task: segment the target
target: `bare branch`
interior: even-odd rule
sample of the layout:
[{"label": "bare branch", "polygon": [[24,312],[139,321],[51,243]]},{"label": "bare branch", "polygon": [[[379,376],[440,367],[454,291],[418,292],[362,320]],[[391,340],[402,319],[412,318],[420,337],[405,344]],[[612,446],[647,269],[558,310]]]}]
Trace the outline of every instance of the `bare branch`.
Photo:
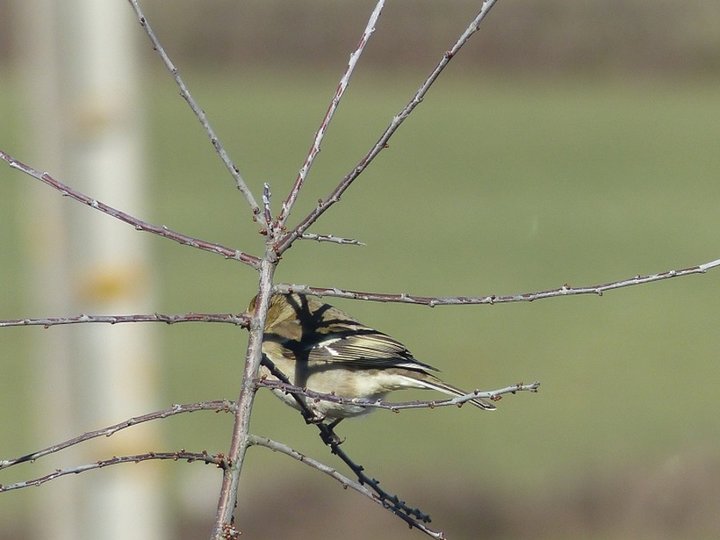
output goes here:
[{"label": "bare branch", "polygon": [[[268,438],[250,435],[249,441],[249,445],[263,446],[273,451],[282,453],[331,477],[339,482],[345,489],[350,488],[367,497],[381,506],[388,507],[373,492],[362,484],[351,479],[337,472],[335,469],[301,453],[288,446]],[[411,525],[434,538],[442,539],[444,536],[442,532],[434,531],[430,529],[422,522],[415,522]]]},{"label": "bare branch", "polygon": [[108,437],[124,429],[146,422],[165,418],[179,414],[188,413],[204,410],[210,410],[226,412],[234,411],[235,407],[234,403],[226,400],[216,400],[196,403],[184,404],[176,404],[169,408],[134,417],[113,425],[93,431],[85,433],[81,435],[17,458],[6,460],[0,460],[0,470],[11,467],[18,464],[36,460],[43,457],[89,440],[103,436]]},{"label": "bare branch", "polygon": [[369,301],[403,303],[425,305],[431,307],[446,305],[498,304],[516,302],[529,302],[549,298],[578,295],[591,294],[601,296],[605,292],[615,289],[651,283],[668,279],[696,274],[703,274],[710,270],[720,266],[720,259],[695,266],[646,275],[639,275],[621,280],[596,285],[576,287],[565,285],[555,289],[510,295],[468,296],[447,296],[439,297],[421,296],[403,293],[381,293],[357,291],[335,288],[324,288],[293,284],[276,284],[274,290],[281,293],[296,293],[323,296],[346,298]]},{"label": "bare branch", "polygon": [[0,158],[8,163],[10,167],[18,170],[52,187],[62,194],[110,216],[133,226],[137,230],[154,234],[174,241],[180,244],[221,255],[228,259],[236,260],[254,268],[259,268],[260,262],[258,258],[235,249],[228,248],[221,245],[194,238],[172,230],[164,226],[159,226],[148,223],[79,192],[55,179],[47,173],[39,171],[17,160],[0,149]]},{"label": "bare branch", "polygon": [[19,489],[38,486],[66,475],[83,473],[87,471],[124,463],[137,463],[152,460],[171,460],[176,461],[185,460],[189,463],[198,461],[208,464],[214,464],[224,470],[228,466],[223,454],[211,455],[204,451],[199,453],[181,450],[176,452],[155,452],[115,457],[93,463],[62,469],[57,469],[53,472],[44,476],[29,480],[6,485],[0,485],[0,493],[8,492]]},{"label": "bare branch", "polygon": [[354,405],[371,408],[379,408],[399,412],[400,410],[426,408],[431,409],[450,406],[458,407],[473,399],[482,398],[498,401],[502,395],[520,392],[537,392],[540,385],[539,381],[528,384],[519,383],[494,390],[485,391],[475,390],[464,395],[449,399],[435,400],[419,400],[403,402],[389,402],[379,399],[375,400],[359,398],[347,398],[332,394],[324,394],[280,381],[262,378],[255,381],[258,386],[281,390],[288,394],[305,396],[315,401],[326,401],[346,405]]},{"label": "bare branch", "polygon": [[345,92],[355,68],[371,36],[375,30],[375,26],[384,6],[384,0],[379,0],[376,5],[370,17],[356,49],[351,55],[346,70],[341,78],[327,111],[317,131],[312,145],[305,160],[297,176],[294,184],[283,205],[277,221],[278,230],[282,229],[296,201],[298,195],[320,149],[327,129],[334,115]]},{"label": "bare branch", "polygon": [[244,314],[196,313],[192,312],[184,314],[163,314],[157,313],[151,314],[115,315],[94,315],[82,314],[77,316],[38,318],[29,318],[6,320],[0,320],[0,328],[7,327],[30,326],[42,326],[46,328],[59,325],[90,323],[104,323],[111,324],[145,322],[159,322],[170,324],[193,322],[220,323],[227,323],[242,327],[249,328],[249,318]]},{"label": "bare branch", "polygon": [[[205,113],[192,96],[187,86],[181,77],[178,70],[173,63],[162,46],[136,0],[128,0],[132,7],[140,24],[143,28],[151,41],[153,48],[159,55],[163,63],[172,76],[180,90],[180,94],[187,103],[199,121],[206,133],[214,149],[235,181],[237,189],[242,193],[251,209],[254,221],[260,214],[260,209],[253,195],[241,175],[239,170],[227,153],[223,145],[210,124]],[[267,222],[262,225],[267,226]]]},{"label": "bare branch", "polygon": [[336,243],[344,245],[352,245],[365,246],[366,244],[362,242],[357,240],[340,237],[335,236],[331,234],[326,235],[310,233],[303,233],[300,239],[313,240],[320,242],[329,242]]},{"label": "bare branch", "polygon": [[233,514],[237,503],[240,475],[248,446],[250,419],[256,391],[255,381],[261,361],[262,355],[261,349],[265,324],[272,288],[273,278],[278,259],[269,243],[261,262],[257,297],[254,312],[250,314],[251,318],[249,335],[241,387],[237,401],[233,428],[228,458],[231,465],[224,470],[212,536],[212,540],[224,540],[232,531],[234,535],[233,522]]},{"label": "bare branch", "polygon": [[345,488],[351,488],[364,495],[368,496],[377,502],[379,502],[373,495],[371,491],[355,481],[348,478],[338,472],[333,468],[326,465],[306,455],[301,453],[286,445],[265,437],[256,436],[251,434],[249,438],[249,446],[261,446],[269,449],[275,452],[280,452],[317,470],[331,477],[336,480]]},{"label": "bare branch", "polygon": [[484,0],[482,7],[475,18],[461,35],[451,49],[445,52],[442,58],[411,99],[406,105],[394,118],[376,143],[351,171],[343,178],[336,188],[311,211],[294,229],[283,236],[276,246],[276,253],[281,254],[285,251],[327,210],[334,204],[339,201],[342,195],[383,149],[387,147],[389,140],[399,127],[422,101],[430,88],[450,61],[468,41],[473,34],[477,32],[481,23],[498,0]]}]

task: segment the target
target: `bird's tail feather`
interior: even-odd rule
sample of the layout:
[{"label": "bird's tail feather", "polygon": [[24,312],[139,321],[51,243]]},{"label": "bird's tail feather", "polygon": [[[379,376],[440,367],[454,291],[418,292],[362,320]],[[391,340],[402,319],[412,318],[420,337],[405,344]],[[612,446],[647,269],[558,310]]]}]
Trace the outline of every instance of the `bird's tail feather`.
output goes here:
[{"label": "bird's tail feather", "polygon": [[[473,393],[463,391],[434,377],[432,378],[436,380],[419,380],[415,379],[414,383],[420,383],[425,388],[434,390],[456,397],[463,396]],[[491,402],[482,398],[473,398],[467,402],[483,410],[495,410],[496,406]]]}]

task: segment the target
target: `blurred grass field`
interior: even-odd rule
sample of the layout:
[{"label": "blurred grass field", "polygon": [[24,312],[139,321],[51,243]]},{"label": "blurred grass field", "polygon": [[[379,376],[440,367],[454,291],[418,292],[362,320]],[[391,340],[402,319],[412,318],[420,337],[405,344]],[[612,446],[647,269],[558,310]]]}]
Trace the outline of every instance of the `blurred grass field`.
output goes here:
[{"label": "blurred grass field", "polygon": [[[639,79],[626,82],[597,78],[542,78],[461,74],[450,70],[393,139],[389,147],[312,231],[357,238],[368,246],[350,247],[307,242],[295,245],[280,264],[278,281],[365,290],[436,295],[505,294],[598,283],[701,263],[719,257],[720,96],[716,80]],[[422,360],[441,368],[445,379],[461,387],[490,389],[521,381],[541,380],[541,393],[505,397],[492,415],[465,408],[378,414],[340,426],[348,450],[389,488],[433,515],[434,523],[456,539],[480,531],[488,538],[629,538],[656,537],[653,525],[615,517],[608,509],[597,529],[582,529],[567,514],[580,493],[589,507],[602,512],[602,494],[591,488],[622,491],[623,479],[663,479],[666,471],[719,470],[720,422],[717,418],[719,274],[715,272],[587,297],[559,298],[527,304],[439,308],[333,301],[359,319],[399,338]],[[294,179],[337,82],[334,74],[260,71],[242,74],[190,73],[190,85],[256,195],[262,182],[270,182],[276,209]],[[262,245],[242,199],[167,77],[149,77],[143,107],[146,119],[151,203],[145,220],[258,254]],[[420,83],[417,72],[360,72],[347,94],[293,217],[296,221],[355,165]],[[245,332],[220,326],[179,325],[159,328],[163,356],[161,404],[236,397],[245,341]],[[256,286],[255,273],[240,265],[155,238],[150,240],[160,288],[157,312],[243,311]],[[418,538],[378,509],[286,459],[252,449],[239,513],[249,535],[260,526],[252,503],[266,497],[288,506],[305,490],[317,485],[350,504],[323,528],[328,539],[348,530],[350,506],[361,505],[355,520],[372,518],[389,538]],[[18,221],[26,198],[44,187],[24,188],[33,180],[0,168],[2,318],[43,315],[28,312]],[[1,437],[17,454],[40,446],[17,405],[32,400],[26,357],[31,342],[44,336],[40,328],[2,331]],[[297,414],[261,392],[252,429],[333,463]],[[166,447],[225,451],[232,422],[230,416],[195,414],[166,422]],[[708,494],[677,490],[701,516],[666,538],[712,537],[718,524],[699,504]],[[188,486],[192,466],[139,465],[164,468],[180,494]],[[19,131],[20,97],[4,95],[0,106]],[[559,513],[557,519],[543,522],[544,503]],[[108,417],[88,429],[122,420]],[[492,514],[495,506],[518,513]],[[548,501],[568,501],[564,510]],[[495,526],[509,520],[517,529]],[[428,395],[396,394],[399,399]],[[78,215],[91,211],[76,204]]]}]

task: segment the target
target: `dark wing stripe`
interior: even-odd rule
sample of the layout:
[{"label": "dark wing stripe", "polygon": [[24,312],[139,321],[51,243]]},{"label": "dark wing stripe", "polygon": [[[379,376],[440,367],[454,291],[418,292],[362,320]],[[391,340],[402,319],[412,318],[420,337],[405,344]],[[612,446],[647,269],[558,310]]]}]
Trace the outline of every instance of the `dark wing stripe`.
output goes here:
[{"label": "dark wing stripe", "polygon": [[314,344],[309,352],[309,360],[332,363],[341,362],[356,368],[365,369],[399,367],[423,371],[437,371],[433,366],[417,361],[404,346],[389,336],[376,331],[360,334],[355,331],[349,334],[336,332],[325,335],[323,340]]}]

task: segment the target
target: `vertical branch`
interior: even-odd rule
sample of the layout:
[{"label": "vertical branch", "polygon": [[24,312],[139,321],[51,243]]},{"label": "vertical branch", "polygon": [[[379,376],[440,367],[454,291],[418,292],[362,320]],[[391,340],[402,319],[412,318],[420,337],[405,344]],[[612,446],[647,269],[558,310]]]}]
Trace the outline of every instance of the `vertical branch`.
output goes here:
[{"label": "vertical branch", "polygon": [[375,26],[384,6],[384,0],[379,0],[376,5],[370,17],[356,49],[351,55],[346,70],[341,78],[327,111],[317,131],[313,142],[305,161],[300,170],[293,186],[282,206],[277,222],[278,228],[282,228],[285,223],[317,155],[320,151],[321,145],[327,129],[336,111],[348,85],[351,77],[368,41],[375,29]]},{"label": "vertical branch", "polygon": [[212,536],[212,540],[224,540],[239,537],[239,532],[234,528],[233,517],[236,504],[240,476],[247,448],[250,444],[249,433],[250,420],[256,389],[255,381],[262,356],[261,351],[263,334],[270,296],[272,292],[272,281],[277,262],[273,249],[269,243],[260,267],[259,290],[255,313],[251,314],[250,330],[241,390],[236,405],[235,419],[228,459],[229,466],[224,470],[223,478]]},{"label": "vertical branch", "polygon": [[262,196],[264,217],[266,223],[270,224],[272,220],[271,201],[271,192],[270,187],[268,183],[264,183],[263,188],[263,192]]}]

